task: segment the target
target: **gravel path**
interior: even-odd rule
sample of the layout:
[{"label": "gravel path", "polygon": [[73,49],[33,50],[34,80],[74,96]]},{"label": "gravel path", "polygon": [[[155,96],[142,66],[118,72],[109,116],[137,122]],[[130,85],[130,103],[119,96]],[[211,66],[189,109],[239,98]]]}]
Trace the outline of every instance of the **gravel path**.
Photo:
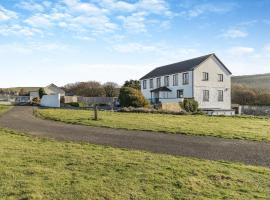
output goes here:
[{"label": "gravel path", "polygon": [[238,140],[224,139],[212,137],[200,136],[190,136],[178,134],[169,134],[141,131],[133,131],[96,127],[92,127],[77,125],[66,124],[47,120],[39,119],[33,116],[33,107],[15,107],[0,117],[0,126],[16,130],[40,137],[46,137],[58,140],[70,141],[85,142],[123,148],[142,150],[158,153],[193,157],[212,160],[220,160],[241,162],[247,164],[270,167],[270,143],[264,142],[257,142]]}]

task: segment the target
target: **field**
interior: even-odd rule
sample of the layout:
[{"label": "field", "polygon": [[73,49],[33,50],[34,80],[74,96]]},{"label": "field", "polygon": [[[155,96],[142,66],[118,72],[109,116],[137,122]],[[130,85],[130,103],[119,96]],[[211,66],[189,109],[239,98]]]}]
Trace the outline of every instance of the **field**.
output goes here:
[{"label": "field", "polygon": [[268,194],[270,194],[270,169],[215,161],[210,161],[165,155],[155,154],[137,151],[131,151],[87,144],[80,144],[55,141],[30,137],[18,134],[12,131],[6,130],[0,128],[0,195],[1,199],[119,199],[235,199],[266,199]]},{"label": "field", "polygon": [[242,117],[213,117],[198,115],[188,115],[182,116],[157,114],[121,113],[101,111],[99,113],[99,120],[97,121],[92,120],[93,115],[93,111],[77,110],[51,109],[38,109],[37,115],[44,118],[74,124],[79,124],[93,126],[97,126],[128,129],[139,130],[144,130],[171,133],[179,133],[191,135],[196,135],[213,136],[225,138],[230,138],[262,141],[270,141],[270,118]]},{"label": "field", "polygon": [[0,105],[0,116],[2,114],[11,108],[11,106]]},{"label": "field", "polygon": [[255,89],[264,89],[262,90],[270,92],[270,87],[269,89],[270,81],[270,74],[262,74],[260,75],[254,75],[242,76],[238,76],[232,77],[232,83],[235,83],[242,84]]}]

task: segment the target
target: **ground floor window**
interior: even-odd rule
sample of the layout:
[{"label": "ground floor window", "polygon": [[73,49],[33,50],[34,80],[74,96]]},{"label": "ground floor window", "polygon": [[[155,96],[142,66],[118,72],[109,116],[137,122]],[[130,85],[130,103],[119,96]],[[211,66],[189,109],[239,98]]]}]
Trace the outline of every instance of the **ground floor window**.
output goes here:
[{"label": "ground floor window", "polygon": [[183,98],[184,96],[184,90],[177,90],[177,98]]},{"label": "ground floor window", "polygon": [[223,102],[224,98],[223,90],[218,90],[218,100],[219,102]]},{"label": "ground floor window", "polygon": [[203,90],[203,101],[208,102],[209,102],[209,90]]}]

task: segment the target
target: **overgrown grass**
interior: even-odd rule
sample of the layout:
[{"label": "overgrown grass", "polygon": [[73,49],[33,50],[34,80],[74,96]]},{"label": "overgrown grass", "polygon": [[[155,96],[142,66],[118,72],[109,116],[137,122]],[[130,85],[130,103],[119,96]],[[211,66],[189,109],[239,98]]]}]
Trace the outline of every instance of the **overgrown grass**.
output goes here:
[{"label": "overgrown grass", "polygon": [[41,109],[37,111],[38,115],[44,118],[69,123],[93,126],[100,126],[114,128],[118,128],[139,130],[157,131],[171,133],[179,133],[193,135],[213,136],[227,138],[254,140],[261,141],[270,141],[270,118],[234,117],[214,117],[199,115],[185,115],[181,116],[171,115],[153,114],[131,113],[123,113],[100,111],[99,116],[100,120],[96,121],[92,120],[93,113],[92,111],[78,110],[50,109]]},{"label": "overgrown grass", "polygon": [[87,144],[80,144],[63,142],[59,142],[20,135],[14,132],[0,128],[0,199],[109,199],[125,200],[130,199],[214,199],[266,199],[270,197],[270,169],[261,167],[248,166],[224,162],[210,161],[135,151],[124,150]]}]

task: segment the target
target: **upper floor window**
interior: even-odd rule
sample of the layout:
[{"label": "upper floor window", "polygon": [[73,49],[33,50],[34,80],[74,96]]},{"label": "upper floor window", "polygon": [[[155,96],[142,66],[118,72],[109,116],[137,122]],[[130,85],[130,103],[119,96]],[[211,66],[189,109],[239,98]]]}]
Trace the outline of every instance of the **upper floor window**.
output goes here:
[{"label": "upper floor window", "polygon": [[150,79],[150,87],[152,90],[153,86],[153,79]]},{"label": "upper floor window", "polygon": [[218,90],[218,100],[219,102],[223,102],[224,101],[224,97],[223,90]]},{"label": "upper floor window", "polygon": [[147,80],[143,80],[143,89],[147,89]]},{"label": "upper floor window", "polygon": [[223,82],[224,79],[223,74],[218,74],[218,80],[219,82]]},{"label": "upper floor window", "polygon": [[209,73],[205,72],[203,72],[203,79],[201,80],[206,81],[210,80],[209,79]]},{"label": "upper floor window", "polygon": [[157,88],[161,87],[161,78],[159,76],[156,80],[156,82]]},{"label": "upper floor window", "polygon": [[175,74],[173,76],[173,86],[178,86],[178,76],[179,75]]},{"label": "upper floor window", "polygon": [[208,102],[209,102],[209,90],[203,90],[203,101]]},{"label": "upper floor window", "polygon": [[189,74],[187,73],[183,73],[183,85],[185,85],[189,84]]},{"label": "upper floor window", "polygon": [[165,76],[164,79],[164,84],[165,86],[169,86],[169,76]]}]

